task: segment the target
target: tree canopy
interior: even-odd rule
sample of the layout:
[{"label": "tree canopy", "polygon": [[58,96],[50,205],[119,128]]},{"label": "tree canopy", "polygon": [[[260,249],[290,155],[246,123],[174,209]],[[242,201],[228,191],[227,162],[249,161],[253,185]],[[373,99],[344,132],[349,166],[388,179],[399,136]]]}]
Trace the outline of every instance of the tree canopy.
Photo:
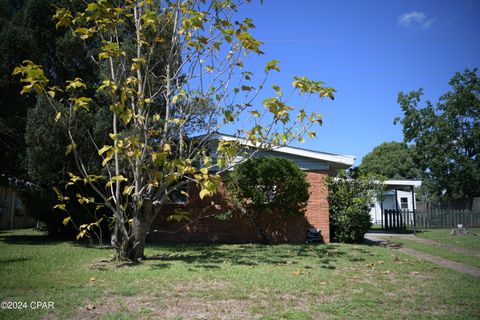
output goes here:
[{"label": "tree canopy", "polygon": [[419,178],[420,173],[415,163],[414,157],[415,147],[399,142],[384,142],[374,148],[371,152],[364,156],[358,170],[364,173],[368,173],[380,175],[388,179],[414,179]]},{"label": "tree canopy", "polygon": [[404,113],[403,117],[399,120],[403,127],[404,138],[405,142],[412,142],[416,144],[415,158],[430,189],[431,195],[446,200],[462,198],[472,198],[480,195],[480,81],[476,69],[471,70],[467,69],[463,72],[457,72],[450,81],[451,90],[441,96],[435,105],[427,100],[423,106],[419,106],[424,90],[413,91],[409,93],[399,92],[398,101]]}]

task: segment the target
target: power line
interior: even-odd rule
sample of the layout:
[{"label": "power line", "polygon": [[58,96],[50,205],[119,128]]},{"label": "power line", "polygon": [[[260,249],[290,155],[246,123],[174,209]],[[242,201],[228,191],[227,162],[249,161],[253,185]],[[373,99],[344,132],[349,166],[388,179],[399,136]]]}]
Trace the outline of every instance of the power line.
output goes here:
[{"label": "power line", "polygon": [[267,43],[309,43],[332,42],[356,41],[375,42],[380,42],[403,41],[438,41],[461,40],[470,40],[479,39],[480,35],[472,35],[470,36],[458,36],[436,37],[424,38],[426,37],[414,37],[396,38],[392,37],[378,38],[351,37],[347,38],[331,38],[309,39],[265,39],[260,41]]}]

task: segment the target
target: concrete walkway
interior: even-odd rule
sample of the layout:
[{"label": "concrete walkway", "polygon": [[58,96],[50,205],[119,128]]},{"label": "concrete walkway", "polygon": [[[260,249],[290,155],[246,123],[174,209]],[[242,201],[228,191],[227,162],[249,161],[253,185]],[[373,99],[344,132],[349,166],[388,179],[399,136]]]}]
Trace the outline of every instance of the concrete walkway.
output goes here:
[{"label": "concrete walkway", "polygon": [[432,240],[418,237],[413,234],[407,234],[385,233],[367,233],[372,236],[382,237],[386,238],[391,237],[401,238],[429,245],[440,248],[453,252],[474,256],[480,257],[480,250],[473,249],[460,247]]},{"label": "concrete walkway", "polygon": [[[374,242],[378,244],[392,249],[397,250],[405,254],[416,257],[420,259],[428,261],[437,265],[451,269],[460,272],[472,275],[480,278],[480,268],[475,267],[461,263],[442,258],[437,256],[425,253],[415,250],[408,248],[402,247],[401,245],[390,242],[384,238],[389,237],[401,237],[409,240],[416,241],[419,239],[415,235],[393,234],[367,233],[365,237],[368,240]],[[457,249],[465,249],[463,248],[459,248],[454,246],[448,245],[449,247],[453,247]],[[432,241],[433,243],[438,244],[438,242]],[[422,241],[427,239],[420,239]],[[476,250],[472,250],[476,253]]]}]

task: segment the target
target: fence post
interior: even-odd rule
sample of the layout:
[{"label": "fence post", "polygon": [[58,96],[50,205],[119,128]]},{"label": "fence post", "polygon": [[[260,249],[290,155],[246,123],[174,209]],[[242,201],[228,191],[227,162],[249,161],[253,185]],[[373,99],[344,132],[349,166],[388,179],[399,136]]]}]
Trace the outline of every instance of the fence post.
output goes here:
[{"label": "fence post", "polygon": [[412,200],[413,215],[414,227],[414,233],[416,236],[416,211],[415,207],[416,205],[414,187],[413,185],[411,186]]}]

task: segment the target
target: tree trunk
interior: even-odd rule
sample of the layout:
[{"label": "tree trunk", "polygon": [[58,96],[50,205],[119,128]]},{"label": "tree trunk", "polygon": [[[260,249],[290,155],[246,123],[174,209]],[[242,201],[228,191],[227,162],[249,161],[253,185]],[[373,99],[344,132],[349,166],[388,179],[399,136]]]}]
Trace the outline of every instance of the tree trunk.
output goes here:
[{"label": "tree trunk", "polygon": [[268,239],[265,233],[260,224],[258,215],[254,215],[251,219],[254,226],[255,226],[257,234],[259,237],[261,241],[261,243],[266,244],[268,243]]},{"label": "tree trunk", "polygon": [[139,262],[145,259],[144,251],[146,238],[151,224],[149,217],[149,215],[142,212],[142,214],[137,215],[133,218],[132,233],[131,238],[132,238],[130,247],[128,255],[128,260],[135,262]]},{"label": "tree trunk", "polygon": [[124,260],[136,263],[140,262],[145,259],[144,251],[146,238],[154,217],[154,214],[151,203],[146,202],[134,215],[129,233],[128,238],[123,237],[117,226],[116,226],[114,234],[112,237],[112,246],[114,247],[116,255],[115,256],[117,260]]}]

